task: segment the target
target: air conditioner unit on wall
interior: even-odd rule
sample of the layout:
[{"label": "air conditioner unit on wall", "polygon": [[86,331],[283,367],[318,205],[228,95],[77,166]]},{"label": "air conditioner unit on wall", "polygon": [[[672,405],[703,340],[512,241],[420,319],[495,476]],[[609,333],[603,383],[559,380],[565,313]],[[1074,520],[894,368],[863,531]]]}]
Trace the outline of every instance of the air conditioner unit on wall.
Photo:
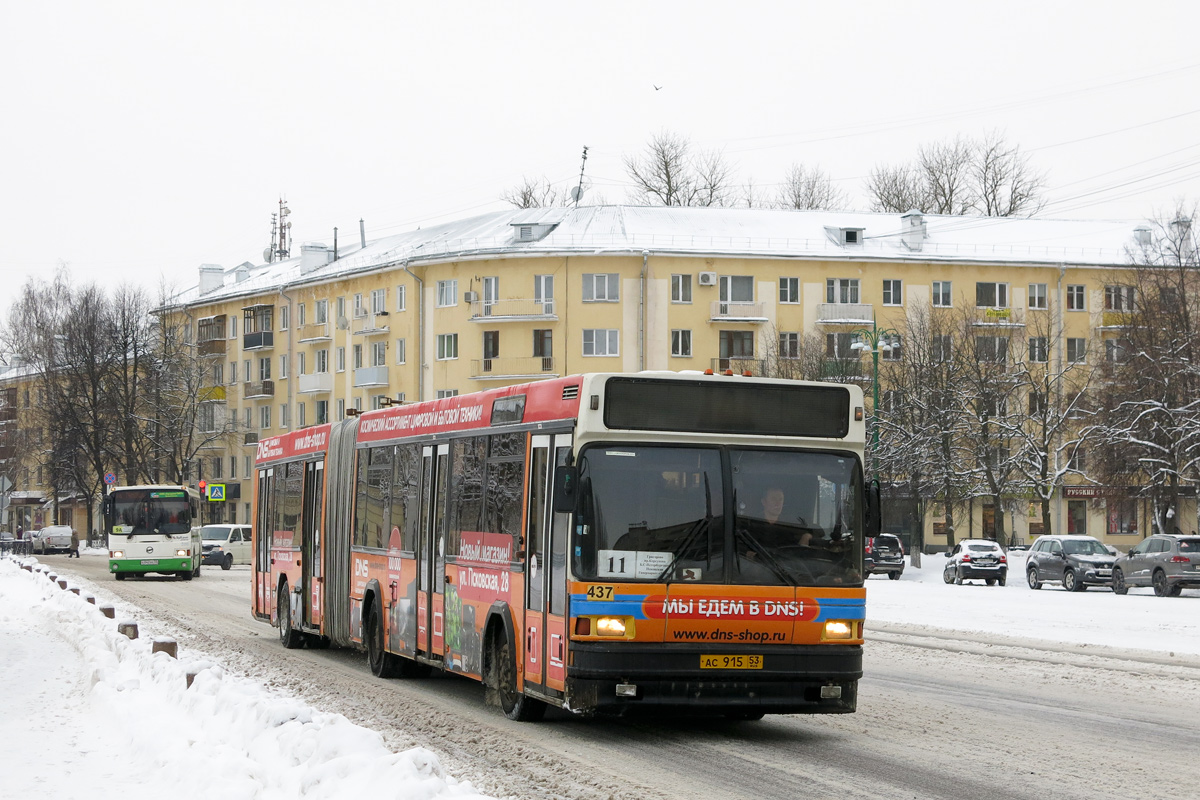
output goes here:
[{"label": "air conditioner unit on wall", "polygon": [[468,291],[464,293],[464,301],[468,303],[478,302],[479,297],[478,293],[473,291]]},{"label": "air conditioner unit on wall", "polygon": [[716,285],[717,281],[717,272],[700,272],[698,276],[698,284],[704,286],[709,286]]}]

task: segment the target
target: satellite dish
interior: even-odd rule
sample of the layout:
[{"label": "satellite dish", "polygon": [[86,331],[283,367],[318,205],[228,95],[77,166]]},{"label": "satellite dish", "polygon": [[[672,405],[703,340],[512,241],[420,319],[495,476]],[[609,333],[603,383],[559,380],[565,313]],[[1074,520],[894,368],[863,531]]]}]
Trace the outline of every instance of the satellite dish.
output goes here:
[{"label": "satellite dish", "polygon": [[581,198],[583,194],[583,190],[581,186],[572,187],[570,194],[572,201],[577,203]]},{"label": "satellite dish", "polygon": [[263,259],[265,263],[271,263],[273,260],[273,250],[271,246],[269,246],[263,250]]}]

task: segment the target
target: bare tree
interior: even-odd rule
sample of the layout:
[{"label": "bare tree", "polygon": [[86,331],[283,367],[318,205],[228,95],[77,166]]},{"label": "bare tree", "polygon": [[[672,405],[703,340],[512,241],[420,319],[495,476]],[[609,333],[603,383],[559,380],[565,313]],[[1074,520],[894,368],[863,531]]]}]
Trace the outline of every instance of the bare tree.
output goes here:
[{"label": "bare tree", "polygon": [[786,173],[776,201],[776,206],[780,208],[803,210],[822,210],[844,208],[847,203],[844,193],[834,185],[829,176],[817,166],[809,167],[795,162]]},{"label": "bare tree", "polygon": [[929,213],[953,215],[976,214],[987,216],[1013,216],[1034,214],[1044,206],[1045,175],[1032,167],[1029,158],[999,132],[992,132],[977,140],[962,137],[921,146],[913,163],[875,166],[865,186],[871,199],[871,210],[900,213],[914,209]]},{"label": "bare tree", "polygon": [[627,174],[635,185],[630,195],[630,201],[650,205],[675,206],[730,206],[734,191],[732,171],[720,151],[694,153],[690,141],[682,136],[664,131],[654,136],[641,156],[626,156],[624,160]]},{"label": "bare tree", "polygon": [[520,209],[547,207],[555,207],[566,204],[566,195],[551,185],[545,177],[539,180],[523,177],[522,182],[516,186],[506,190],[502,193],[500,199]]}]

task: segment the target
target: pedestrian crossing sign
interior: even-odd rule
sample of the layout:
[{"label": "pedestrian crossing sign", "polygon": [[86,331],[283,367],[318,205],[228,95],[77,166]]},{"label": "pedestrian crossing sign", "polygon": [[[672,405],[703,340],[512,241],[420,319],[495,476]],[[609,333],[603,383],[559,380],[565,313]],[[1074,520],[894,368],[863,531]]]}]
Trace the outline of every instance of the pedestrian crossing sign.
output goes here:
[{"label": "pedestrian crossing sign", "polygon": [[224,502],[226,498],[225,495],[226,484],[218,484],[210,483],[205,487],[206,499],[211,502]]}]

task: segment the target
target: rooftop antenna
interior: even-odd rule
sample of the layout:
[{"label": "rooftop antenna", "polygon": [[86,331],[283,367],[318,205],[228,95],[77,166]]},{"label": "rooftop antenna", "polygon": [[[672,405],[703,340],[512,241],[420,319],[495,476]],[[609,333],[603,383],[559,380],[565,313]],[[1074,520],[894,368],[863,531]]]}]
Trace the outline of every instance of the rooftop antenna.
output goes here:
[{"label": "rooftop antenna", "polygon": [[281,196],[279,203],[278,220],[273,213],[272,232],[272,238],[273,256],[280,261],[290,257],[291,236],[290,231],[292,223],[286,219],[291,214],[284,200]]},{"label": "rooftop antenna", "polygon": [[580,176],[578,185],[571,190],[571,196],[577,208],[583,193],[583,179],[587,156],[588,146],[584,146],[583,149]]}]

